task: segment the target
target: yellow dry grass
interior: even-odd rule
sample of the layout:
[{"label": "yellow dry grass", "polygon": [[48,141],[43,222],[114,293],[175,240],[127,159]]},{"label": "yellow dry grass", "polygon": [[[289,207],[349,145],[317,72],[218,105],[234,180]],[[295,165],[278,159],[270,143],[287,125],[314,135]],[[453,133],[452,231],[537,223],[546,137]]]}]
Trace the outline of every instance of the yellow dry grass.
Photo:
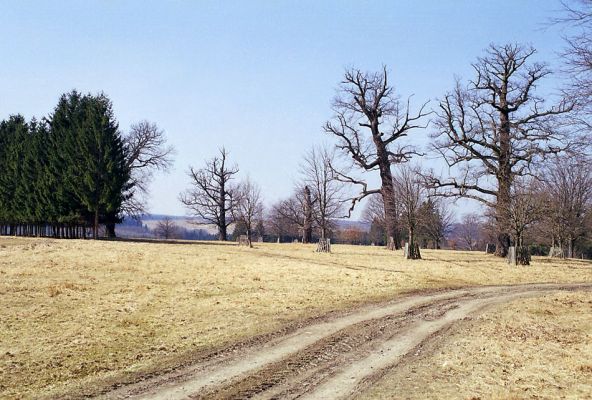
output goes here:
[{"label": "yellow dry grass", "polygon": [[532,267],[509,267],[504,261],[483,253],[423,251],[424,261],[407,261],[401,255],[375,247],[335,246],[333,254],[315,254],[313,245],[285,244],[256,244],[254,249],[214,243],[171,244],[92,241],[66,241],[0,238],[0,398],[38,397],[42,395],[59,396],[91,392],[105,382],[122,381],[138,373],[177,364],[197,352],[277,329],[289,322],[366,302],[383,300],[414,289],[471,285],[540,282],[591,282],[591,263],[535,259]]},{"label": "yellow dry grass", "polygon": [[423,350],[428,354],[419,357],[388,375],[362,397],[372,399],[440,399],[444,398],[465,399],[592,399],[592,295],[588,292],[571,293],[559,293],[538,298],[518,300],[495,308],[466,324],[455,327],[444,341]]}]

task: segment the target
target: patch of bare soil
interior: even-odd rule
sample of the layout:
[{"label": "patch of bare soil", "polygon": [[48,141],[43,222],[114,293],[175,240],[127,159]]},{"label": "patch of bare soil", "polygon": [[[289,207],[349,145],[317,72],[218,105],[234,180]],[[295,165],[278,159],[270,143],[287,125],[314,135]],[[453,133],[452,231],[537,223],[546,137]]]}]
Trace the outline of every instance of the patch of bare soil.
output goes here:
[{"label": "patch of bare soil", "polygon": [[363,307],[345,315],[328,317],[290,332],[253,342],[241,348],[233,347],[219,353],[217,357],[204,359],[192,365],[161,376],[116,389],[102,396],[109,399],[131,398],[146,399],[216,398],[221,399],[255,398],[259,399],[322,398],[347,398],[360,395],[395,367],[400,366],[427,341],[433,341],[455,323],[479,313],[489,307],[516,299],[538,296],[561,290],[592,290],[592,284],[540,284],[533,285],[497,286],[461,289],[414,295],[384,304]]}]

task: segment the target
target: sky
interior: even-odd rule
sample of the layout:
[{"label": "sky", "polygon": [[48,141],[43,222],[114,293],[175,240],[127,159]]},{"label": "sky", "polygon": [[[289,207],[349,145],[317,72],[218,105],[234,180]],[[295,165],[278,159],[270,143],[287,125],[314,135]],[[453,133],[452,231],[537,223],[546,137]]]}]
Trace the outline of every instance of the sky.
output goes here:
[{"label": "sky", "polygon": [[[556,71],[561,64],[562,30],[547,23],[562,8],[558,0],[454,1],[450,0],[396,1],[27,1],[3,1],[0,16],[0,120],[18,112],[28,118],[48,116],[54,108],[60,95],[73,89],[84,92],[105,92],[110,98],[123,133],[132,123],[146,119],[160,126],[176,150],[174,167],[167,173],[157,175],[151,185],[150,212],[184,216],[186,212],[177,196],[189,186],[188,167],[199,167],[223,146],[230,152],[230,159],[238,164],[241,178],[249,177],[261,186],[267,205],[291,194],[303,154],[314,145],[334,145],[335,141],[321,130],[324,123],[332,117],[331,102],[346,67],[374,71],[385,65],[397,93],[417,106],[427,100],[434,109],[438,99],[453,87],[455,77],[471,78],[471,65],[490,43],[504,44],[510,42],[529,44],[539,50],[535,59],[546,62]],[[427,146],[430,128],[413,134],[413,145]],[[551,90],[560,84],[557,78],[549,78],[545,90]],[[431,166],[438,162],[424,158],[415,162]]]}]

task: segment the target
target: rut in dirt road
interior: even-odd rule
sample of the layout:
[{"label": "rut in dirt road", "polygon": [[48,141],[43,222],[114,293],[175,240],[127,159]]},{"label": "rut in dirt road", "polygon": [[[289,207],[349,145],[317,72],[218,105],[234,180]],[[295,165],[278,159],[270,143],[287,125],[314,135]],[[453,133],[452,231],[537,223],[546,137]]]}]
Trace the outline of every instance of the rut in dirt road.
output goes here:
[{"label": "rut in dirt road", "polygon": [[118,389],[103,397],[111,399],[126,398],[151,399],[212,399],[235,399],[346,398],[363,391],[401,360],[403,356],[415,350],[424,341],[452,323],[472,315],[487,307],[518,298],[540,295],[558,290],[592,290],[591,284],[558,285],[544,284],[458,289],[433,294],[415,295],[393,302],[361,308],[350,314],[307,326],[289,334],[230,353],[220,359],[203,362],[163,376]]}]

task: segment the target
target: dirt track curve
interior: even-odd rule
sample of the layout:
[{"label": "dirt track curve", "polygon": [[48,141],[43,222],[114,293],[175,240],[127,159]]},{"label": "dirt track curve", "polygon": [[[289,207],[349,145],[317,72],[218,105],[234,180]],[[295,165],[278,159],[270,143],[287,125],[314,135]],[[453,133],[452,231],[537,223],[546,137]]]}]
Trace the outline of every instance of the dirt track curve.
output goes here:
[{"label": "dirt track curve", "polygon": [[405,354],[414,354],[427,340],[438,340],[440,333],[453,323],[481,312],[488,307],[519,298],[538,296],[560,290],[592,290],[592,284],[532,284],[525,285],[466,288],[408,296],[386,303],[359,308],[347,314],[331,316],[290,332],[272,336],[239,348],[235,346],[217,355],[167,374],[116,389],[100,397],[106,399],[203,399],[289,399],[350,398],[364,391],[391,369],[405,362]]}]

